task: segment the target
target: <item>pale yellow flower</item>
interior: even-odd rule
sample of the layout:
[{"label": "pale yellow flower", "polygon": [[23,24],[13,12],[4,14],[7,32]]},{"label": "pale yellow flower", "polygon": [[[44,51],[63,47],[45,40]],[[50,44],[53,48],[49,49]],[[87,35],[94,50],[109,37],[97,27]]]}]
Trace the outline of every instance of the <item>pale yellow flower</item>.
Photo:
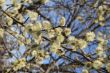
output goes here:
[{"label": "pale yellow flower", "polygon": [[33,2],[32,0],[26,0],[24,1],[30,4],[34,3]]},{"label": "pale yellow flower", "polygon": [[24,62],[22,62],[19,64],[21,68],[26,66],[26,63]]},{"label": "pale yellow flower", "polygon": [[18,14],[16,18],[19,22],[23,22],[23,18],[24,19],[22,15],[23,14]]},{"label": "pale yellow flower", "polygon": [[83,69],[82,72],[83,73],[89,73],[87,69]]},{"label": "pale yellow flower", "polygon": [[109,62],[106,66],[106,70],[110,73],[110,64]]},{"label": "pale yellow flower", "polygon": [[4,34],[4,31],[1,27],[0,29],[0,39],[3,38]]},{"label": "pale yellow flower", "polygon": [[4,48],[0,47],[0,51],[4,50],[2,49]]},{"label": "pale yellow flower", "polygon": [[[37,58],[40,59],[45,57],[45,51],[43,50],[35,50],[34,53]],[[36,51],[36,52],[35,53],[35,51]]]},{"label": "pale yellow flower", "polygon": [[86,41],[82,39],[78,39],[76,44],[78,44],[79,48],[82,49],[87,47],[87,42]]},{"label": "pale yellow flower", "polygon": [[25,58],[21,58],[20,60],[15,61],[14,65],[15,63],[15,66],[13,68],[14,71],[16,71],[26,66],[26,59]]},{"label": "pale yellow flower", "polygon": [[25,58],[21,58],[19,61],[19,65],[18,63],[19,68],[25,67],[26,65],[26,59]]},{"label": "pale yellow flower", "polygon": [[84,21],[82,16],[78,16],[75,18],[82,22],[84,22]]},{"label": "pale yellow flower", "polygon": [[108,6],[107,5],[103,5],[103,7],[106,11],[108,8]]},{"label": "pale yellow flower", "polygon": [[95,33],[93,32],[90,32],[86,33],[86,40],[89,41],[93,41],[95,38]]},{"label": "pale yellow flower", "polygon": [[18,35],[18,39],[23,39],[26,38],[22,35]]},{"label": "pale yellow flower", "polygon": [[102,5],[97,8],[101,11],[103,11],[103,9],[104,9]]},{"label": "pale yellow flower", "polygon": [[49,52],[45,52],[45,58],[48,58],[49,56]]},{"label": "pale yellow flower", "polygon": [[42,35],[41,34],[39,35],[35,35],[35,43],[37,44],[41,44],[42,42]]},{"label": "pale yellow flower", "polygon": [[50,22],[45,20],[43,22],[43,29],[48,30],[52,28],[52,26]]},{"label": "pale yellow flower", "polygon": [[105,55],[104,51],[100,51],[96,54],[101,58],[106,58],[106,53]]},{"label": "pale yellow flower", "polygon": [[57,41],[53,42],[53,44],[51,46],[50,50],[55,53],[57,52],[57,50],[61,48],[60,45],[61,44]]},{"label": "pale yellow flower", "polygon": [[40,0],[41,3],[45,4],[49,2],[49,0]]},{"label": "pale yellow flower", "polygon": [[17,10],[21,8],[21,3],[16,3],[15,5],[14,3],[14,8],[18,9]]},{"label": "pale yellow flower", "polygon": [[104,58],[106,57],[106,54],[104,54],[104,48],[100,43],[96,49],[96,52],[99,57]]},{"label": "pale yellow flower", "polygon": [[20,46],[24,46],[24,42],[23,42],[19,40],[17,40],[17,41]]},{"label": "pale yellow flower", "polygon": [[13,22],[13,19],[7,16],[6,17],[6,21],[9,26],[11,26]]},{"label": "pale yellow flower", "polygon": [[102,51],[104,51],[103,46],[100,44],[99,44],[96,49],[97,52]]},{"label": "pale yellow flower", "polygon": [[40,57],[36,59],[35,62],[40,65],[44,63],[43,62],[44,58],[42,57]]},{"label": "pale yellow flower", "polygon": [[27,32],[30,32],[31,27],[32,29],[33,24],[31,23],[27,23],[25,26],[24,30]]},{"label": "pale yellow flower", "polygon": [[100,61],[103,62],[104,62],[104,58],[103,57],[100,57],[96,59]]},{"label": "pale yellow flower", "polygon": [[[13,9],[5,11],[11,16],[9,17],[13,17],[18,14],[18,9],[17,9],[14,7]],[[5,16],[7,16],[6,14]]]},{"label": "pale yellow flower", "polygon": [[50,30],[48,33],[49,38],[51,38],[55,37],[55,31],[54,30]]},{"label": "pale yellow flower", "polygon": [[57,35],[60,35],[62,33],[63,29],[61,28],[55,28],[55,31]]},{"label": "pale yellow flower", "polygon": [[104,16],[100,15],[99,17],[99,21],[104,21],[105,20]]},{"label": "pale yellow flower", "polygon": [[71,47],[72,51],[76,51],[78,48],[78,46],[72,45]]},{"label": "pale yellow flower", "polygon": [[18,2],[15,0],[11,0],[12,3],[15,4]]},{"label": "pale yellow flower", "polygon": [[[107,43],[108,42],[106,38],[107,36],[107,35],[101,32],[98,32],[97,39],[99,42],[104,42]],[[100,44],[101,44],[102,43],[100,43]]]},{"label": "pale yellow flower", "polygon": [[4,4],[2,3],[5,3],[5,0],[0,0],[0,6]]},{"label": "pale yellow flower", "polygon": [[97,23],[100,21],[97,19],[95,19],[94,22]]},{"label": "pale yellow flower", "polygon": [[98,37],[102,37],[103,35],[103,33],[99,32],[98,33]]},{"label": "pale yellow flower", "polygon": [[101,26],[104,26],[105,24],[105,22],[99,22],[100,27]]},{"label": "pale yellow flower", "polygon": [[104,44],[105,42],[104,38],[100,37],[98,37],[97,40],[98,40],[100,44]]},{"label": "pale yellow flower", "polygon": [[[42,27],[40,23],[41,22],[35,22],[37,23],[32,23],[34,24],[30,23],[26,24],[25,29],[26,32],[30,32],[32,33],[36,32],[34,33],[39,33],[42,29]],[[36,35],[37,34],[35,34],[35,35]]]},{"label": "pale yellow flower", "polygon": [[61,43],[63,42],[65,38],[64,37],[63,35],[58,35],[57,37],[57,41]]},{"label": "pale yellow flower", "polygon": [[96,59],[93,63],[93,67],[96,69],[100,69],[103,65],[103,63],[101,61],[97,60]]},{"label": "pale yellow flower", "polygon": [[35,50],[32,51],[32,56],[37,56],[37,51]]},{"label": "pale yellow flower", "polygon": [[76,38],[73,36],[69,36],[67,40],[69,43],[72,43],[76,41]]},{"label": "pale yellow flower", "polygon": [[37,12],[33,12],[33,11],[28,10],[26,11],[31,20],[36,20],[38,16],[38,13]]},{"label": "pale yellow flower", "polygon": [[30,44],[31,42],[31,40],[30,39],[26,39],[26,44]]},{"label": "pale yellow flower", "polygon": [[33,24],[31,27],[32,31],[34,32],[38,32],[42,30],[42,28],[41,24]]},{"label": "pale yellow flower", "polygon": [[14,69],[12,70],[17,71],[19,69],[18,66],[16,66],[12,68]]},{"label": "pale yellow flower", "polygon": [[65,26],[65,20],[66,22],[65,17],[61,17],[60,22],[60,26]]},{"label": "pale yellow flower", "polygon": [[64,31],[65,35],[68,36],[71,34],[71,29],[69,28],[65,28]]}]

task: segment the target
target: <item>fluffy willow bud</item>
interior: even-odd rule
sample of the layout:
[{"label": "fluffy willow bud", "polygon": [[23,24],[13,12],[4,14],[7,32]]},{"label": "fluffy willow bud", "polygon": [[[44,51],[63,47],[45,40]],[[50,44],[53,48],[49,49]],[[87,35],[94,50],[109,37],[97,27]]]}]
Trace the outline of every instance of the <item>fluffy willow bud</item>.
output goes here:
[{"label": "fluffy willow bud", "polygon": [[[9,17],[16,17],[16,16],[18,13],[19,15],[18,10],[15,6],[13,9],[5,11],[11,16]],[[5,13],[4,16],[7,16]]]},{"label": "fluffy willow bud", "polygon": [[100,15],[99,17],[99,21],[104,21],[105,20],[104,16]]},{"label": "fluffy willow bud", "polygon": [[110,64],[109,62],[106,66],[106,70],[110,73]]},{"label": "fluffy willow bud", "polygon": [[31,54],[33,55],[31,56],[37,56],[37,51],[35,50],[33,50]]},{"label": "fluffy willow bud", "polygon": [[61,43],[63,42],[65,38],[64,37],[63,35],[58,35],[57,37],[57,41]]},{"label": "fluffy willow bud", "polygon": [[76,41],[76,38],[73,36],[69,36],[67,40],[69,43],[72,43]]},{"label": "fluffy willow bud", "polygon": [[84,21],[82,16],[77,16],[77,18],[75,19],[77,19],[81,22],[83,22]]},{"label": "fluffy willow bud", "polygon": [[26,44],[30,44],[31,42],[31,40],[30,39],[26,39]]},{"label": "fluffy willow bud", "polygon": [[38,13],[37,12],[29,11],[31,10],[26,10],[27,13],[31,20],[36,20],[38,16]]},{"label": "fluffy willow bud", "polygon": [[25,26],[25,32],[30,32],[31,29],[33,24],[31,23],[27,23]]},{"label": "fluffy willow bud", "polygon": [[90,32],[86,33],[86,40],[89,41],[93,41],[95,37],[95,33],[93,32]]},{"label": "fluffy willow bud", "polygon": [[13,19],[7,16],[6,17],[6,22],[10,27],[12,25],[13,21]]},{"label": "fluffy willow bud", "polygon": [[51,23],[48,21],[43,21],[43,29],[48,30],[52,28]]},{"label": "fluffy willow bud", "polygon": [[100,44],[104,44],[105,43],[105,39],[101,37],[98,37],[97,40],[98,40]]},{"label": "fluffy willow bud", "polygon": [[87,46],[87,42],[85,40],[81,39],[80,39],[78,40],[77,41],[78,45],[80,49],[86,48]]},{"label": "fluffy willow bud", "polygon": [[101,11],[103,11],[103,9],[104,9],[102,5],[97,8]]},{"label": "fluffy willow bud", "polygon": [[0,0],[0,7],[4,2],[5,4],[5,0]]},{"label": "fluffy willow bud", "polygon": [[49,2],[49,0],[40,0],[41,3],[45,4]]},{"label": "fluffy willow bud", "polygon": [[100,27],[101,26],[104,26],[105,24],[105,22],[99,22]]},{"label": "fluffy willow bud", "polygon": [[42,34],[38,35],[32,35],[36,38],[35,39],[36,44],[41,44],[42,42]]},{"label": "fluffy willow bud", "polygon": [[21,41],[17,40],[19,41],[17,41],[20,46],[24,46],[25,44]]},{"label": "fluffy willow bud", "polygon": [[16,60],[14,63],[15,66],[13,68],[14,71],[16,71],[26,66],[26,59],[24,58],[19,59],[21,60]]},{"label": "fluffy willow bud", "polygon": [[101,45],[98,45],[97,49],[96,47],[96,52],[99,57],[102,58],[106,58],[107,57],[106,53],[105,53],[103,48],[105,48]]},{"label": "fluffy willow bud", "polygon": [[41,26],[40,22],[38,22],[36,23],[31,26],[31,30],[34,32],[41,31],[42,30],[42,26]]},{"label": "fluffy willow bud", "polygon": [[23,18],[22,14],[18,14],[16,18],[19,22],[23,22]]},{"label": "fluffy willow bud", "polygon": [[57,35],[60,35],[62,33],[63,29],[61,28],[55,28],[55,31]]},{"label": "fluffy willow bud", "polygon": [[4,34],[4,31],[1,27],[0,29],[0,41],[2,39]]},{"label": "fluffy willow bud", "polygon": [[93,63],[93,67],[96,69],[100,69],[103,65],[103,63],[99,60],[95,60]]},{"label": "fluffy willow bud", "polygon": [[3,37],[4,31],[1,27],[0,30],[0,37]]},{"label": "fluffy willow bud", "polygon": [[65,20],[66,22],[65,17],[61,17],[60,22],[60,26],[65,26]]},{"label": "fluffy willow bud", "polygon": [[89,73],[87,69],[83,69],[82,72],[83,73]]},{"label": "fluffy willow bud", "polygon": [[65,35],[68,36],[71,34],[71,29],[69,28],[65,28],[64,31]]},{"label": "fluffy willow bud", "polygon": [[54,30],[50,30],[48,33],[49,38],[51,38],[55,37],[55,31]]},{"label": "fluffy willow bud", "polygon": [[99,44],[97,48],[96,47],[96,52],[99,57],[103,57],[102,56],[104,57],[104,51],[103,46]]},{"label": "fluffy willow bud", "polygon": [[57,52],[57,50],[61,48],[60,43],[57,41],[53,42],[53,44],[51,46],[50,50],[55,53]]},{"label": "fluffy willow bud", "polygon": [[14,8],[18,9],[17,10],[21,8],[21,3],[16,3],[14,6]]}]

